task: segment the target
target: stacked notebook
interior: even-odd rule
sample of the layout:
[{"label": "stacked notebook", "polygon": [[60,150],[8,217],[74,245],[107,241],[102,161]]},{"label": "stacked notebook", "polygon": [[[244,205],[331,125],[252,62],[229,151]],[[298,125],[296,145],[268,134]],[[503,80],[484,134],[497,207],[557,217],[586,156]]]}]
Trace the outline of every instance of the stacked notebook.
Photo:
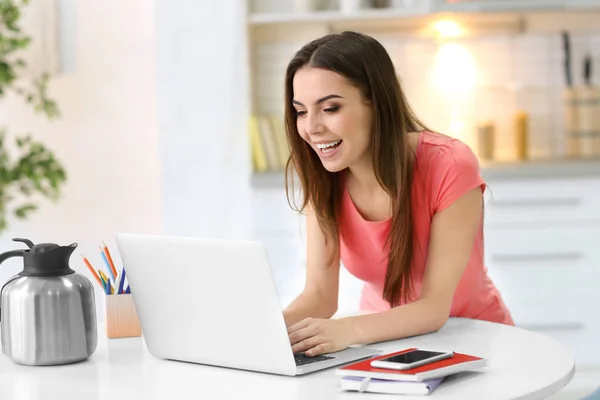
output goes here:
[{"label": "stacked notebook", "polygon": [[428,380],[421,382],[399,381],[370,378],[366,378],[355,376],[346,376],[341,379],[341,390],[364,392],[379,393],[387,394],[426,395],[432,393],[443,380],[445,378],[439,378]]},{"label": "stacked notebook", "polygon": [[435,362],[408,370],[396,370],[373,367],[369,364],[375,360],[388,357],[416,349],[411,348],[396,352],[382,355],[341,367],[335,373],[341,376],[341,389],[346,390],[364,392],[402,394],[418,394],[427,395],[433,392],[443,381],[445,377],[461,372],[482,368],[487,365],[487,359],[455,352],[453,357]]}]

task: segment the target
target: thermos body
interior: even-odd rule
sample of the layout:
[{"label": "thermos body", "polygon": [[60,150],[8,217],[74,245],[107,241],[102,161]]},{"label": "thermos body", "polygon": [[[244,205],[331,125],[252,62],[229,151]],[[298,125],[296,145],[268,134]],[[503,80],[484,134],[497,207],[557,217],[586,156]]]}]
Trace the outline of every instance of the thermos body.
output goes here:
[{"label": "thermos body", "polygon": [[96,349],[98,338],[97,332],[94,288],[89,280],[77,273],[59,276],[43,277],[17,275],[2,287],[0,299],[0,318],[2,349],[3,353],[16,363],[26,365],[54,365],[71,363],[84,360],[91,356]]}]

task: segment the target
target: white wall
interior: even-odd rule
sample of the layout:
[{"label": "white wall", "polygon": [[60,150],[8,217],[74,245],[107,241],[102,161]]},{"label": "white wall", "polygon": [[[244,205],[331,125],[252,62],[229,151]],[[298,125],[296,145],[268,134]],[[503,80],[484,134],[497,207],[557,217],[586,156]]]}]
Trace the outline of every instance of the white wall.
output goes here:
[{"label": "white wall", "polygon": [[[26,222],[12,222],[9,230],[0,235],[0,249],[4,251],[25,246],[11,241],[12,237],[28,237],[35,242],[80,243],[71,260],[71,267],[90,278],[79,253],[87,255],[92,263],[102,267],[98,246],[103,239],[110,248],[114,258],[119,259],[113,235],[119,231],[161,232],[163,227],[161,175],[159,161],[157,109],[153,20],[154,15],[153,2],[146,0],[86,0],[74,2],[75,8],[62,11],[75,13],[74,67],[72,72],[56,76],[52,81],[50,92],[62,109],[62,118],[54,123],[35,115],[17,99],[0,100],[0,125],[9,126],[12,133],[31,131],[38,138],[56,151],[58,158],[64,162],[69,178],[62,199],[56,204],[44,203],[41,209]],[[23,261],[11,258],[0,267],[0,285],[20,270]],[[98,305],[102,307],[102,294],[97,290]],[[98,310],[101,320],[103,308]]]},{"label": "white wall", "polygon": [[198,236],[247,237],[251,234],[250,207],[250,162],[246,131],[246,118],[248,102],[245,14],[245,3],[237,0],[205,1],[183,0],[155,0],[156,10],[157,56],[159,108],[159,119],[161,134],[161,157],[163,169],[165,232],[169,234]]}]

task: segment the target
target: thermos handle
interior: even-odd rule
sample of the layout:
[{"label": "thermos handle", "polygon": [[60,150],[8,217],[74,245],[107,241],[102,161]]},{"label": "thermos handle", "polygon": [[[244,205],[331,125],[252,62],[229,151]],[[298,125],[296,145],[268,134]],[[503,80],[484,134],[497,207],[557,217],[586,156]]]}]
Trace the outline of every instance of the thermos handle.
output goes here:
[{"label": "thermos handle", "polygon": [[[18,256],[22,257],[24,254],[25,250],[11,250],[13,251],[8,251],[4,253],[0,254],[0,264],[9,258]],[[1,293],[3,289],[6,284],[4,284],[0,290],[0,322],[1,320]],[[28,239],[24,239],[23,241],[24,241]]]},{"label": "thermos handle", "polygon": [[13,251],[8,251],[4,253],[0,254],[0,264],[6,260],[7,259],[12,257],[21,256],[21,258],[24,254],[25,250],[11,250]]}]

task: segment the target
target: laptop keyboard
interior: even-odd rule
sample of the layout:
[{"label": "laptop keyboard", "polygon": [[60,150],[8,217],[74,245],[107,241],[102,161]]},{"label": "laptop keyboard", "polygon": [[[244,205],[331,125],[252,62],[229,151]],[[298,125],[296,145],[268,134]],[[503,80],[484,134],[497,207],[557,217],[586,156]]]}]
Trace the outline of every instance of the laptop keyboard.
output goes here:
[{"label": "laptop keyboard", "polygon": [[304,354],[294,354],[295,362],[297,366],[300,366],[310,364],[316,362],[323,361],[331,359],[333,359],[336,357],[330,356],[326,356],[324,355],[311,357],[307,356]]}]

